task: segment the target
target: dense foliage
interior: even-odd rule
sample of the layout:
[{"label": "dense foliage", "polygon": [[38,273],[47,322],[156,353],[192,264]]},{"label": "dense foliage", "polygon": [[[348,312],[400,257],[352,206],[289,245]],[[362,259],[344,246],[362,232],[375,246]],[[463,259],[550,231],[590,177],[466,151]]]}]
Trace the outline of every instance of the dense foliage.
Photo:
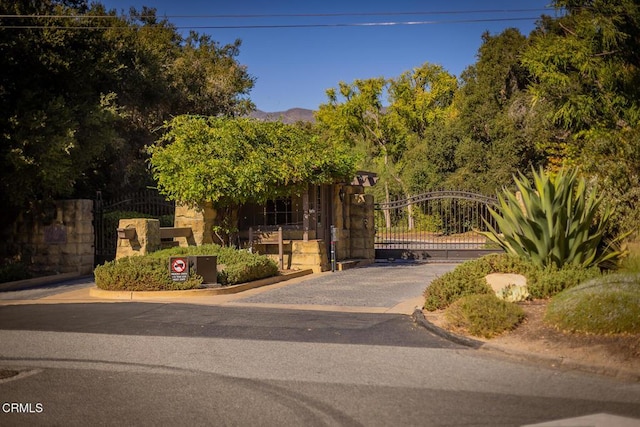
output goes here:
[{"label": "dense foliage", "polygon": [[601,184],[611,220],[606,227],[607,235],[614,236],[640,227],[640,87],[640,61],[639,57],[640,7],[634,0],[555,0],[554,5],[561,11],[554,17],[542,16],[532,34],[526,36],[511,28],[499,34],[484,34],[476,63],[468,67],[457,80],[440,67],[428,63],[394,78],[359,79],[351,83],[340,82],[337,88],[328,90],[328,102],[320,106],[316,116],[324,136],[348,141],[364,155],[360,168],[376,171],[380,177],[380,184],[372,190],[378,200],[411,195],[438,188],[465,189],[491,194],[506,186],[513,187],[512,176],[523,172],[529,179],[532,171],[543,168],[555,171],[564,168],[579,167],[579,174],[590,181],[593,177]]},{"label": "dense foliage", "polygon": [[151,163],[160,191],[170,199],[193,204],[211,202],[217,207],[235,207],[248,202],[259,203],[296,190],[301,190],[310,184],[332,183],[337,180],[350,179],[355,171],[356,157],[346,144],[320,139],[307,128],[300,125],[289,125],[278,122],[266,122],[245,118],[229,118],[186,116],[178,116],[166,124],[167,132],[158,144],[150,147]]},{"label": "dense foliage", "polygon": [[596,190],[588,188],[586,180],[578,177],[578,170],[568,171],[562,170],[553,176],[542,171],[533,174],[533,185],[522,175],[514,180],[519,193],[505,189],[499,196],[499,210],[489,209],[499,228],[499,233],[485,220],[490,232],[482,233],[503,248],[506,252],[529,259],[535,265],[542,267],[553,265],[559,268],[567,264],[585,267],[595,266],[617,259],[622,253],[604,244],[603,240],[611,212],[607,207],[600,209],[602,197],[596,196]]},{"label": "dense foliage", "polygon": [[94,197],[96,189],[107,196],[121,190],[137,190],[153,183],[145,164],[147,156],[143,148],[157,138],[153,133],[169,116],[184,113],[223,115],[242,115],[253,107],[246,97],[254,80],[236,60],[240,43],[222,46],[208,37],[194,33],[184,38],[171,23],[155,16],[155,10],[146,8],[126,16],[85,0],[0,0],[0,112],[0,203],[3,207],[0,219],[4,225],[20,211],[39,209],[36,201],[64,197]]}]

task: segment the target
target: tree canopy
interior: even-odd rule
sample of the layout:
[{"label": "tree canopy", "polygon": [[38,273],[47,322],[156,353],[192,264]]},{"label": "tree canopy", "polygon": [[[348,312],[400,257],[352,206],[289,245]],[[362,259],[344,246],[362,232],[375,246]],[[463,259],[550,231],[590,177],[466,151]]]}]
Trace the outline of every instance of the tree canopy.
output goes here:
[{"label": "tree canopy", "polygon": [[184,39],[168,20],[156,18],[154,9],[132,10],[130,16],[121,16],[98,3],[89,3],[85,0],[0,0],[0,124],[2,131],[0,147],[0,202],[3,206],[3,220],[9,220],[20,210],[35,208],[34,201],[65,197],[94,197],[96,189],[111,194],[122,190],[143,188],[153,183],[147,169],[145,147],[158,137],[153,132],[172,115],[187,113],[230,116],[242,115],[254,108],[247,96],[255,81],[236,60],[241,42],[223,46],[206,36],[192,33]]}]

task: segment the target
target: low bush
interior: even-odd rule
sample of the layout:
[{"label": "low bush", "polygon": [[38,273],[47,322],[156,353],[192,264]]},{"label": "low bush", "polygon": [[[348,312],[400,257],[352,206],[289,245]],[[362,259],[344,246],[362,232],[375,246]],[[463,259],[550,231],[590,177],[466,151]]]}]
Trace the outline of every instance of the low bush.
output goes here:
[{"label": "low bush", "polygon": [[640,333],[640,274],[613,274],[594,279],[562,292],[553,298],[547,308],[545,319],[547,323],[561,330],[575,332],[593,333],[598,334]]},{"label": "low bush", "polygon": [[498,299],[495,295],[484,294],[480,295],[470,295],[462,297],[453,303],[445,312],[445,318],[452,326],[463,329],[475,336],[487,338],[491,338],[504,332],[515,328],[525,317],[524,311],[517,305]]},{"label": "low bush", "polygon": [[530,270],[528,274],[524,274],[527,278],[527,285],[532,298],[539,299],[544,299],[552,297],[566,289],[572,288],[585,281],[602,276],[599,268],[595,266],[588,268],[572,265],[564,265],[561,269],[554,266],[549,266],[543,269],[537,268]]},{"label": "low bush", "polygon": [[273,276],[278,274],[278,268],[275,262],[267,257],[231,248],[224,248],[217,245],[202,245],[204,246],[178,247],[158,251],[145,256],[129,257],[109,262],[97,267],[94,272],[96,284],[99,288],[107,290],[124,290],[131,291],[154,290],[172,290],[193,289],[199,287],[202,283],[202,278],[191,271],[189,279],[184,282],[174,282],[169,274],[168,259],[173,256],[208,255],[217,255],[217,264],[225,266],[224,271],[218,271],[217,282],[223,285],[232,285],[251,281]]},{"label": "low bush", "polygon": [[479,294],[493,294],[492,290],[486,282],[485,276],[492,273],[513,273],[527,276],[534,268],[531,264],[516,256],[504,254],[491,254],[478,259],[464,262],[451,271],[433,280],[424,292],[425,300],[424,308],[430,311],[446,308],[457,300],[464,296]]},{"label": "low bush", "polygon": [[461,264],[453,270],[434,280],[424,292],[425,300],[424,308],[430,311],[444,309],[463,296],[478,294],[492,294],[493,292],[486,282],[485,276],[492,273],[505,273],[520,274],[526,277],[528,290],[532,298],[540,299],[549,298],[564,290],[575,286],[584,281],[600,276],[600,270],[596,267],[587,268],[571,265],[565,265],[561,268],[550,266],[543,268],[536,266],[531,262],[510,254],[491,254],[478,259],[465,262]]}]

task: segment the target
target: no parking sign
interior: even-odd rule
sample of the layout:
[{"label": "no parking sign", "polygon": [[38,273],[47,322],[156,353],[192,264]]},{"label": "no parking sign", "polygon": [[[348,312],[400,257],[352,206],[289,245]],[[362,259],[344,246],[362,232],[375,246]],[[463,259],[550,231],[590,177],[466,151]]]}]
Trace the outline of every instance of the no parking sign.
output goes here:
[{"label": "no parking sign", "polygon": [[184,257],[170,257],[169,263],[170,273],[173,281],[178,281],[182,282],[187,280],[189,273],[189,265],[188,258]]}]

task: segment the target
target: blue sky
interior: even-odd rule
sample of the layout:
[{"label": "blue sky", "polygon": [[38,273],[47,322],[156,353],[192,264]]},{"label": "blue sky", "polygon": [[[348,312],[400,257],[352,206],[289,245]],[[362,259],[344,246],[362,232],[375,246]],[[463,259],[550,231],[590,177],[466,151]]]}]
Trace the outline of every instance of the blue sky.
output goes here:
[{"label": "blue sky", "polygon": [[[448,1],[408,0],[387,1],[379,0],[357,1],[316,0],[304,1],[273,0],[269,1],[167,0],[101,0],[107,8],[127,12],[131,6],[138,8],[144,5],[155,8],[159,16],[165,16],[187,34],[189,26],[201,33],[210,34],[215,41],[225,44],[241,38],[242,45],[238,59],[257,80],[250,96],[257,108],[269,112],[280,111],[295,107],[314,109],[326,101],[325,89],[337,86],[339,82],[374,77],[395,77],[427,62],[440,65],[456,76],[475,61],[483,31],[497,34],[509,27],[519,28],[526,35],[534,28],[536,19],[543,13],[554,15],[555,11],[549,6],[552,0],[452,0]],[[326,25],[364,23],[425,22],[437,23],[411,25],[333,26],[294,28],[199,28],[195,27],[306,25],[313,24]],[[369,15],[317,16],[273,16],[279,14],[350,14],[354,13]],[[222,18],[218,15],[268,15],[272,16]],[[397,13],[378,16],[372,13]],[[452,22],[472,20],[481,22]]]}]

